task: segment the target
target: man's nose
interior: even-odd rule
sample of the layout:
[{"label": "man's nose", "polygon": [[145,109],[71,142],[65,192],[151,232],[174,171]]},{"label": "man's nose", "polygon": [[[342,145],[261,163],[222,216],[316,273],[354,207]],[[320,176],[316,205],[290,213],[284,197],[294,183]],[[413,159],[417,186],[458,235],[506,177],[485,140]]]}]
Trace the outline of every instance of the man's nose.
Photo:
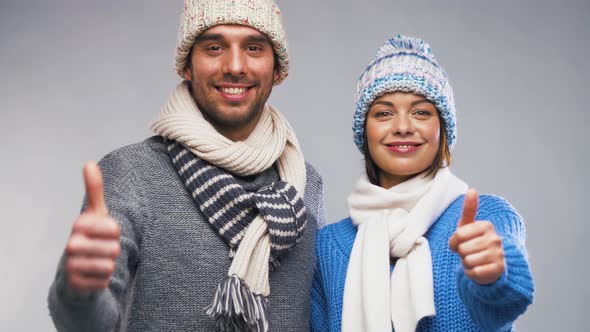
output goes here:
[{"label": "man's nose", "polygon": [[244,52],[240,49],[234,47],[230,48],[224,57],[224,61],[223,68],[224,74],[228,74],[232,76],[240,76],[244,74],[246,67],[246,58]]}]

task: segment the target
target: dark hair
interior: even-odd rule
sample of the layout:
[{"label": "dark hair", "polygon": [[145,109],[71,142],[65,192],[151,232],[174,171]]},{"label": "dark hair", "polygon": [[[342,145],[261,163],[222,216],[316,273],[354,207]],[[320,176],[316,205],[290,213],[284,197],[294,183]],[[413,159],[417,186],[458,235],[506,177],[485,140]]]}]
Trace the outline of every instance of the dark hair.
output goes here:
[{"label": "dark hair", "polygon": [[[440,127],[439,144],[438,150],[433,162],[425,171],[427,176],[433,175],[441,168],[451,165],[451,154],[448,146],[445,123],[437,109],[437,115],[439,118]],[[363,153],[366,172],[371,183],[375,185],[379,185],[379,175],[380,169],[372,159],[369,152],[366,128],[367,118],[365,118],[363,140],[364,138],[363,149]]]}]

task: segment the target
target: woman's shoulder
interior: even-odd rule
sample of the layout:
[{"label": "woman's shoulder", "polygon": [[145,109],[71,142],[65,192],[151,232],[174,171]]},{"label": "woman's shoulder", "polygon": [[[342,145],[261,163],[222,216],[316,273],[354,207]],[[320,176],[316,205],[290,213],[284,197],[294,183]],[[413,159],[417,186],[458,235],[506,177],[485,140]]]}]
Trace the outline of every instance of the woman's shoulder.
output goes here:
[{"label": "woman's shoulder", "polygon": [[[503,197],[493,194],[480,194],[478,203],[477,218],[482,218],[497,215],[507,214],[515,217],[519,219],[521,218],[515,208]],[[454,201],[447,209],[447,213],[454,212],[461,214],[464,202],[465,195],[463,194]]]},{"label": "woman's shoulder", "polygon": [[357,228],[353,225],[350,216],[337,222],[328,224],[321,228],[318,232],[316,238],[316,246],[318,253],[328,250],[332,252],[334,248],[338,250],[342,253],[349,254],[355,239]]},{"label": "woman's shoulder", "polygon": [[319,230],[318,235],[319,238],[323,238],[343,235],[345,234],[352,233],[356,234],[356,227],[352,223],[351,217],[347,217],[339,221],[327,224]]},{"label": "woman's shoulder", "polygon": [[492,194],[483,194],[479,196],[478,215],[485,215],[508,214],[512,215],[520,219],[520,216],[512,204],[510,203],[504,198],[500,196]]},{"label": "woman's shoulder", "polygon": [[[524,220],[511,203],[504,198],[494,194],[480,194],[479,199],[476,220],[483,220],[491,222],[494,226],[497,232],[504,235],[519,238],[524,238],[526,232],[525,227]],[[447,209],[447,213],[457,219],[461,216],[464,200],[464,195],[462,195]]]}]

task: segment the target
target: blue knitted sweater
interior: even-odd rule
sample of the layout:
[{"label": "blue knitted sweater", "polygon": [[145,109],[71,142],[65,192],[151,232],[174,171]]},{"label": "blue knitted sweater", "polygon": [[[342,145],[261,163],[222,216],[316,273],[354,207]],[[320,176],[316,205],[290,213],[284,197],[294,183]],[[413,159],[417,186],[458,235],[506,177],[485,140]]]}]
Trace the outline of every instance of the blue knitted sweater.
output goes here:
[{"label": "blue knitted sweater", "polygon": [[[422,319],[418,324],[417,331],[512,331],[514,322],[532,302],[534,289],[533,281],[528,265],[525,245],[525,228],[521,218],[511,205],[500,197],[488,195],[481,195],[476,220],[487,220],[493,223],[496,231],[501,237],[504,250],[507,269],[498,281],[489,285],[480,285],[465,277],[459,256],[448,249],[448,241],[456,229],[462,210],[464,195],[454,201],[432,226],[425,235],[429,242],[432,257],[436,315]],[[312,289],[312,306],[311,327],[312,331],[341,331],[341,325],[344,288],[347,268],[357,229],[352,223],[350,217],[337,223],[326,226],[317,234],[316,243],[317,262],[315,276]]]}]

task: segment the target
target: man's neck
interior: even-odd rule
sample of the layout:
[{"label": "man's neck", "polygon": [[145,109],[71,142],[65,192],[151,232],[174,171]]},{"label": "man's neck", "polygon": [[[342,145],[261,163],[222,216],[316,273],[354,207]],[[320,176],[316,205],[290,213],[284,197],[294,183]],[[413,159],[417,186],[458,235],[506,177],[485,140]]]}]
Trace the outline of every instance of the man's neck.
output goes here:
[{"label": "man's neck", "polygon": [[260,118],[262,111],[255,118],[246,125],[242,127],[238,128],[232,127],[224,127],[217,125],[210,121],[209,121],[216,130],[225,137],[229,139],[234,142],[237,142],[246,140],[254,130]]}]

